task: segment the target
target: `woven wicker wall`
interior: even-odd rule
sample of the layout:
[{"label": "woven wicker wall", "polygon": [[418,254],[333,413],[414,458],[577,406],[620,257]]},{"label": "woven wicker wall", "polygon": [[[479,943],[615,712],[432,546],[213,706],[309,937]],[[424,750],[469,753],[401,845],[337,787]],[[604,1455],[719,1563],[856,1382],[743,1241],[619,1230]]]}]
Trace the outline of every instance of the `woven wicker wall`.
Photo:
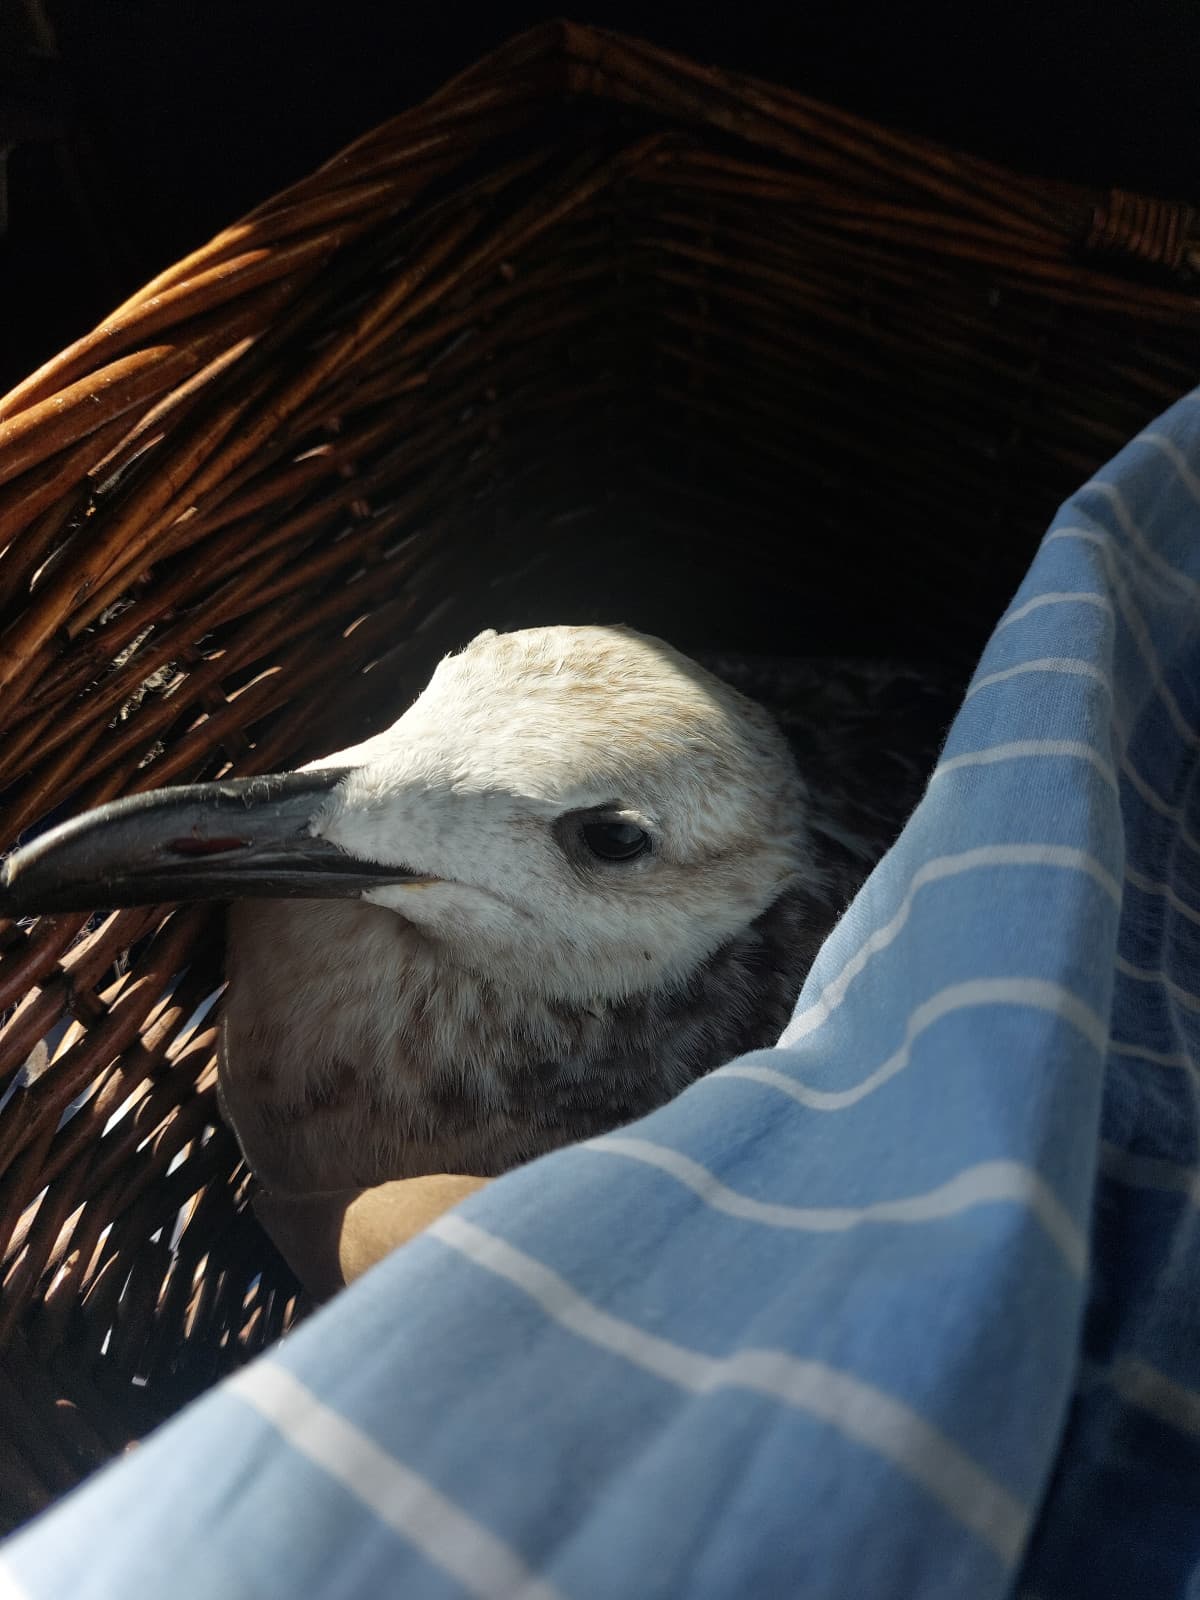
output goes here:
[{"label": "woven wicker wall", "polygon": [[[926,653],[969,666],[1060,498],[1200,373],[1200,303],[1191,286],[1194,217],[1186,207],[1045,186],[856,122],[841,113],[584,29],[560,25],[522,38],[179,263],[0,404],[0,845],[79,806],[175,780],[277,769],[347,743],[400,710],[438,655],[479,628],[549,620],[623,620],[667,634],[683,646]],[[15,1522],[279,1333],[298,1310],[292,1281],[245,1209],[248,1181],[215,1106],[211,1016],[188,1036],[184,1026],[220,982],[220,917],[195,909],[0,926],[0,1248],[0,1503]]]}]

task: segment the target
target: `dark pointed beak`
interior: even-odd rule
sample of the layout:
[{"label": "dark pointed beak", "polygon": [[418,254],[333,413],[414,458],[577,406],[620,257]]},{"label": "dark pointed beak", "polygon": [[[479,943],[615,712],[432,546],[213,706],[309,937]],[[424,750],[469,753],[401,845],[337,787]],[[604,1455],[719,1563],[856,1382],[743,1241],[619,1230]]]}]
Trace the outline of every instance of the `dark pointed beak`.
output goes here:
[{"label": "dark pointed beak", "polygon": [[330,768],[317,771],[237,779],[164,789],[111,802],[52,829],[9,856],[0,871],[0,915],[10,917],[202,900],[248,898],[351,898],[380,885],[423,880],[409,870],[359,860],[310,832],[311,823],[349,768]]}]

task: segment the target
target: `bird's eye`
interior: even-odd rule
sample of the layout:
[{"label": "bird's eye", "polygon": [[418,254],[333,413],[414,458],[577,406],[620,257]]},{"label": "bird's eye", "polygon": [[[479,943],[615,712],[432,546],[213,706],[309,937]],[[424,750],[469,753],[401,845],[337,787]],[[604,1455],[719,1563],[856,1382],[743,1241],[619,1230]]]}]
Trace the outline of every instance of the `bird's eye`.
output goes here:
[{"label": "bird's eye", "polygon": [[632,823],[620,821],[594,821],[583,824],[581,831],[582,837],[592,855],[605,861],[622,862],[631,860],[646,853],[650,847],[650,838],[644,830]]}]

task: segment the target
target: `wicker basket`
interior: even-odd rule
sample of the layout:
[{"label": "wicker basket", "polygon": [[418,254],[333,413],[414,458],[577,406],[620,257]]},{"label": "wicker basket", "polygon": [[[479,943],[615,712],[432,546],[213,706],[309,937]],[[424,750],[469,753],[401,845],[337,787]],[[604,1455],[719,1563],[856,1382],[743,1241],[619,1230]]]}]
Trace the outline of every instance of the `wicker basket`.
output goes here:
[{"label": "wicker basket", "polygon": [[[1200,372],[1200,301],[1192,287],[1194,216],[1187,207],[1028,181],[776,90],[578,26],[553,25],[519,39],[173,267],[0,403],[0,839],[5,847],[48,818],[143,787],[290,765],[347,743],[395,716],[440,653],[478,628],[552,620],[625,620],[694,646],[930,652],[967,664],[1012,590],[1058,500]],[[195,1013],[220,985],[220,916],[191,909],[0,926],[0,1235],[0,1500],[16,1523],[277,1336],[301,1310],[293,1281],[246,1209],[249,1180],[215,1105],[212,1019]]]}]

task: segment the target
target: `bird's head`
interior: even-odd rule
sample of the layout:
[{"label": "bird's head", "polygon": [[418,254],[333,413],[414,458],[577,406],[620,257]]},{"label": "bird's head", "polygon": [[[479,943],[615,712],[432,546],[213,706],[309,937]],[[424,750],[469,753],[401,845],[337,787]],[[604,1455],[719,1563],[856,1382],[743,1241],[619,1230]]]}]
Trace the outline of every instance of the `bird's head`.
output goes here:
[{"label": "bird's head", "polygon": [[454,963],[504,983],[519,982],[567,999],[619,998],[682,976],[766,909],[809,862],[803,786],[783,737],[767,714],[662,642],[623,628],[553,627],[482,636],[441,662],[421,697],[385,732],[291,774],[164,790],[113,803],[53,830],[8,858],[0,891],[0,910],[8,915],[209,898],[355,898],[387,908],[414,925]]}]

